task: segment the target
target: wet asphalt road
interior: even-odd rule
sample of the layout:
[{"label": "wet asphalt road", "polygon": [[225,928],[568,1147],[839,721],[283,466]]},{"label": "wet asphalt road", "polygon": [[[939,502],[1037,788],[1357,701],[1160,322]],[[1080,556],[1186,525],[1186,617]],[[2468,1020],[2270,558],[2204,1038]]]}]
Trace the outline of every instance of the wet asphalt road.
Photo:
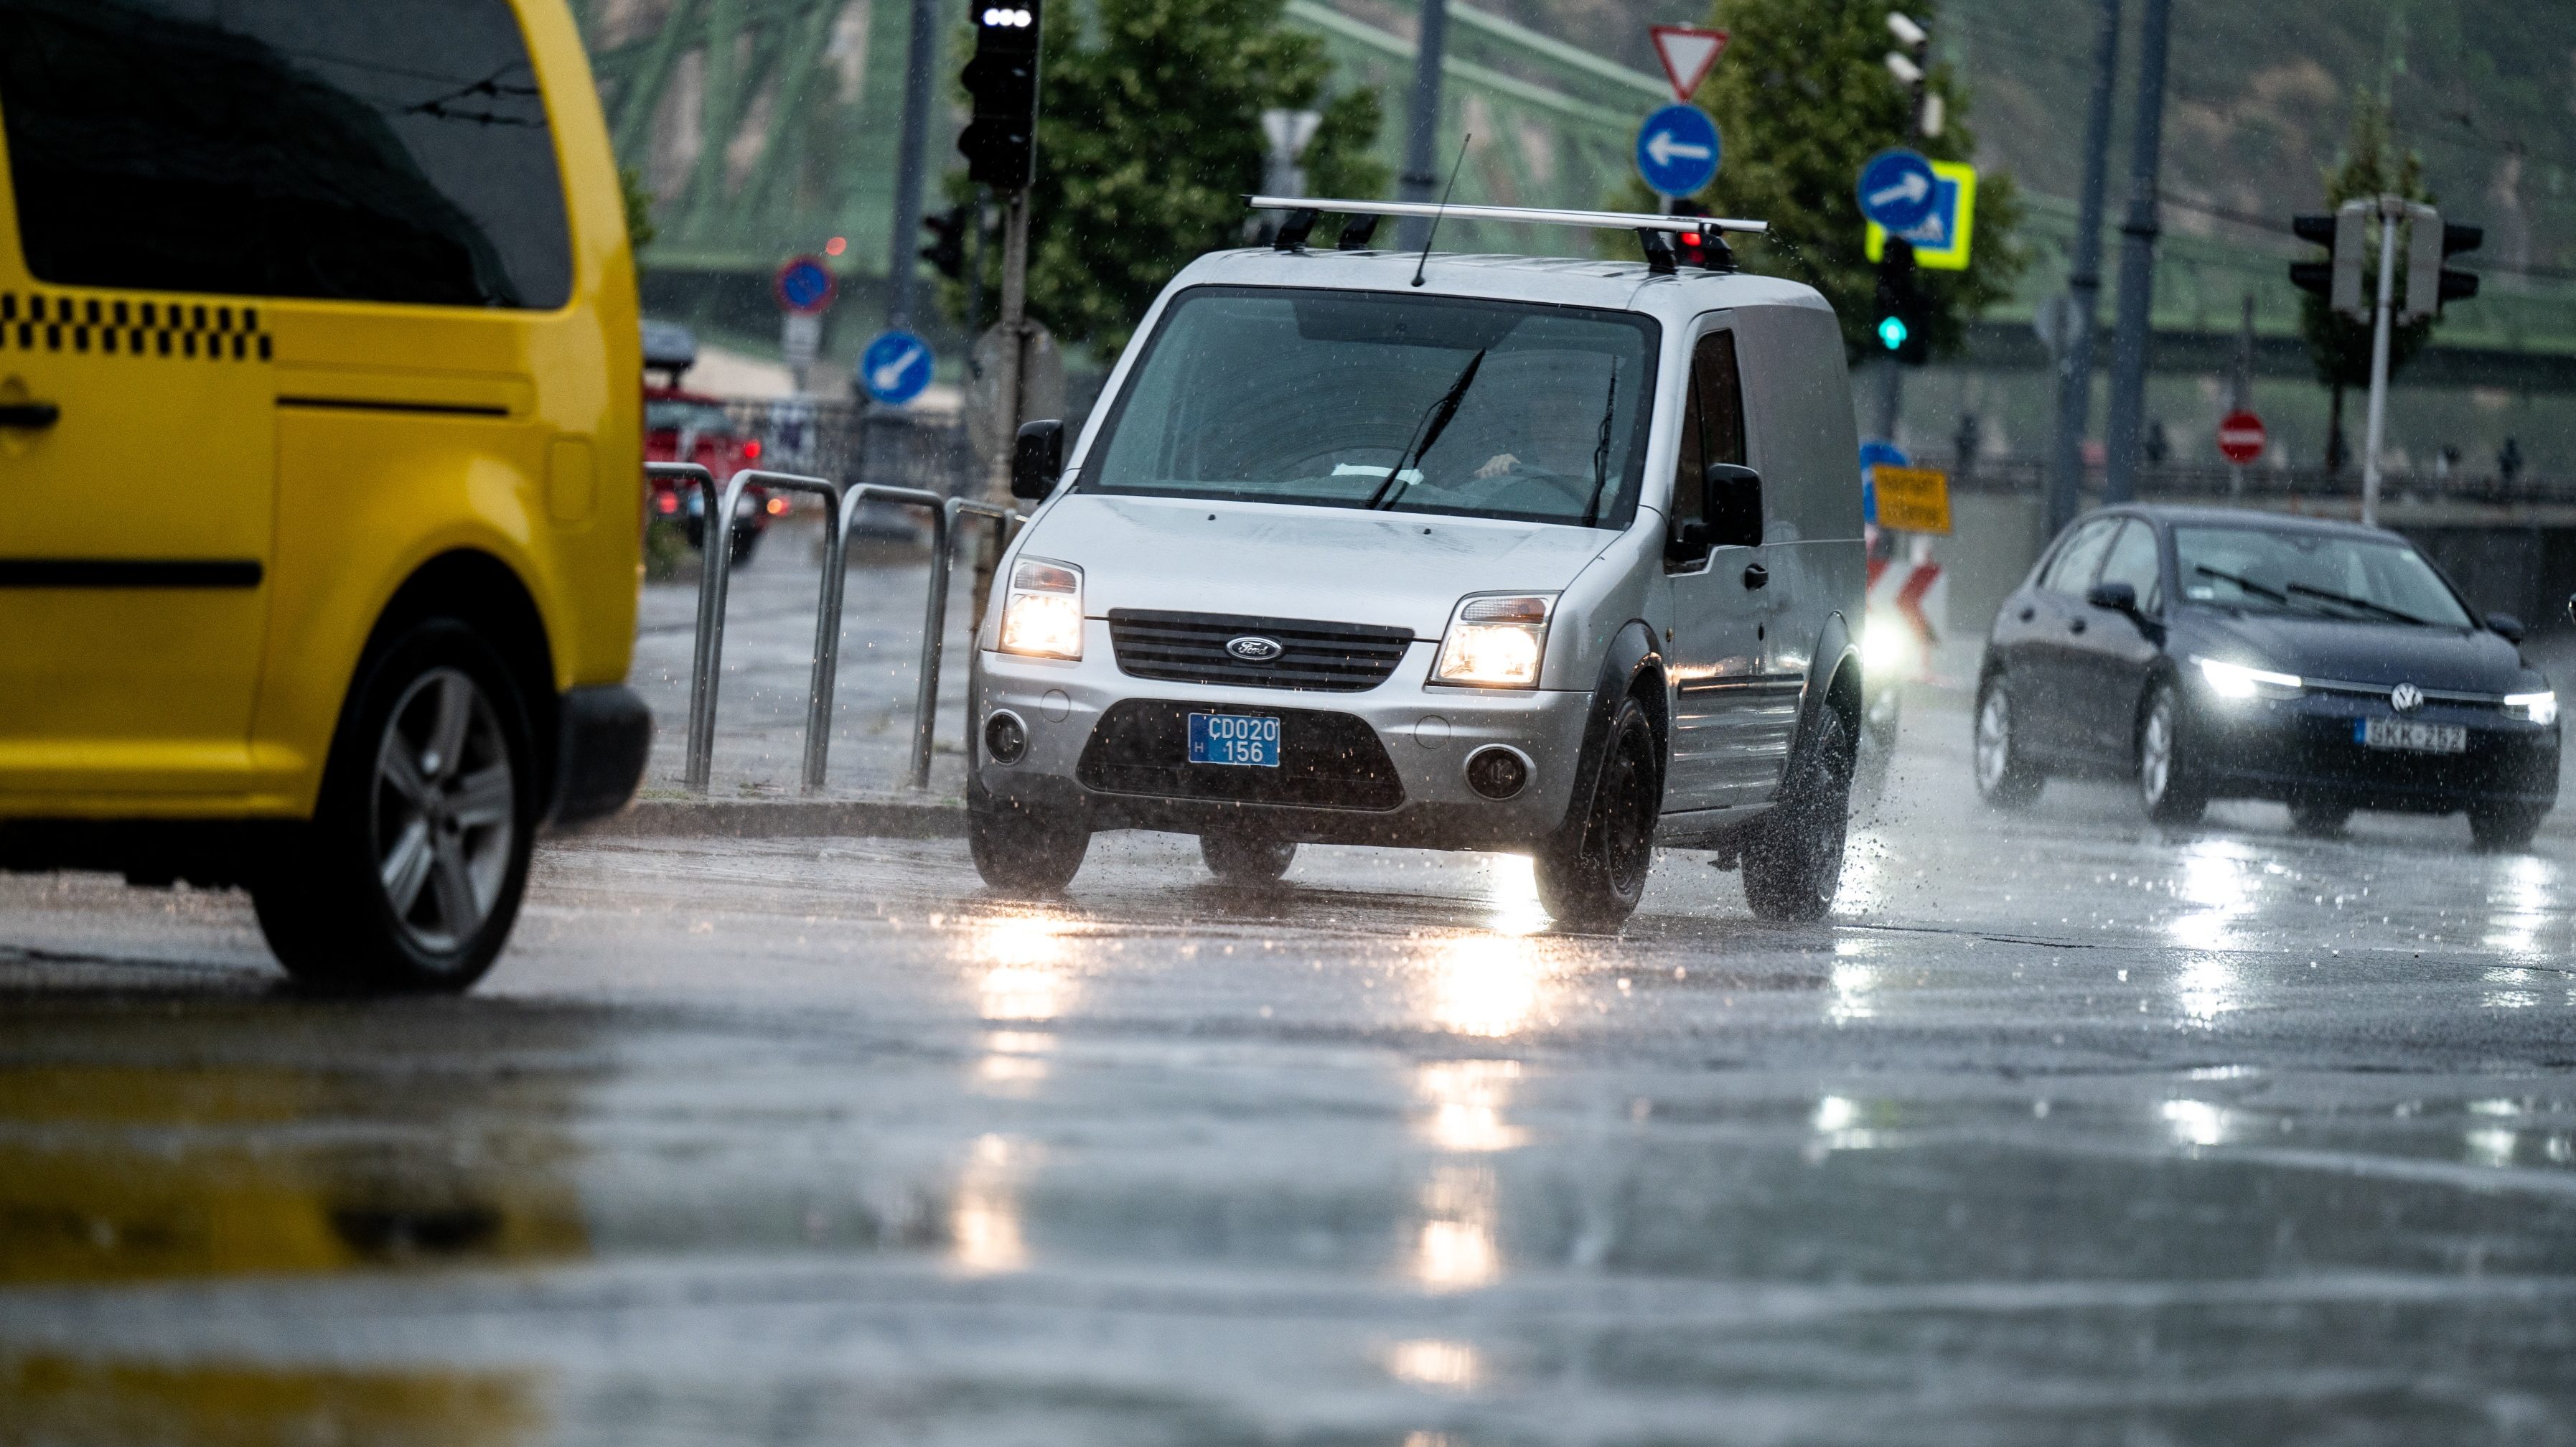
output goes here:
[{"label": "wet asphalt road", "polygon": [[2568,835],[2553,827],[2532,855],[2474,855],[2463,822],[2362,820],[2345,841],[2297,839],[2277,807],[2220,807],[2202,830],[2159,835],[2111,788],[2059,786],[2009,826],[1970,798],[1963,712],[1929,701],[1911,717],[1890,803],[1856,838],[1842,908],[1816,928],[1753,922],[1736,879],[1676,853],[1624,938],[1551,934],[1517,860],[1310,849],[1276,895],[1220,892],[1182,839],[1107,837],[1065,901],[1029,906],[984,895],[958,842],[609,840],[548,851],[514,950],[471,999],[332,1004],[282,994],[237,898],[138,892],[85,876],[0,883],[0,1442],[1136,1443],[2576,1443],[2576,1003]]}]

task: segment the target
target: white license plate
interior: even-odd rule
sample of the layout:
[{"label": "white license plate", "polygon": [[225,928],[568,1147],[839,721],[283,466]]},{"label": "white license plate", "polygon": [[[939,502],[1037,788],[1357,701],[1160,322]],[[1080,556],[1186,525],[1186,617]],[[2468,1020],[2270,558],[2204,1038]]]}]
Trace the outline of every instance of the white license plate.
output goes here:
[{"label": "white license plate", "polygon": [[2464,726],[2385,718],[2369,718],[2355,721],[2355,741],[2368,748],[2449,754],[2464,753],[2468,732]]}]

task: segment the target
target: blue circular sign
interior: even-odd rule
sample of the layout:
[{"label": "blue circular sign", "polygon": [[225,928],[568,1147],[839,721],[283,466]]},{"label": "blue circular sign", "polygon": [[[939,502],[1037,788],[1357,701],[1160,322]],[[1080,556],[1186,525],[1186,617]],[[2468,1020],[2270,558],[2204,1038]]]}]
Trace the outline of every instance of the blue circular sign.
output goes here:
[{"label": "blue circular sign", "polygon": [[1931,215],[1938,202],[1937,181],[1930,162],[1923,155],[1908,149],[1894,148],[1877,153],[1862,167],[1856,192],[1864,217],[1892,233],[1913,230]]},{"label": "blue circular sign", "polygon": [[793,313],[807,314],[823,312],[832,304],[837,288],[833,276],[821,260],[810,256],[800,256],[784,264],[776,274],[774,281],[775,292],[782,307]]},{"label": "blue circular sign", "polygon": [[858,364],[858,382],[868,397],[881,404],[904,405],[919,396],[933,378],[934,355],[927,341],[907,331],[895,329],[879,333],[865,346]]},{"label": "blue circular sign", "polygon": [[1656,110],[1645,119],[1636,138],[1635,155],[1638,171],[1648,186],[1663,196],[1678,199],[1696,194],[1713,180],[1720,167],[1722,147],[1716,123],[1703,111],[1689,104],[1672,104]]},{"label": "blue circular sign", "polygon": [[1860,444],[1859,457],[1863,489],[1864,520],[1874,524],[1877,520],[1874,480],[1874,468],[1879,465],[1903,467],[1908,465],[1908,455],[1887,441],[1873,439]]}]

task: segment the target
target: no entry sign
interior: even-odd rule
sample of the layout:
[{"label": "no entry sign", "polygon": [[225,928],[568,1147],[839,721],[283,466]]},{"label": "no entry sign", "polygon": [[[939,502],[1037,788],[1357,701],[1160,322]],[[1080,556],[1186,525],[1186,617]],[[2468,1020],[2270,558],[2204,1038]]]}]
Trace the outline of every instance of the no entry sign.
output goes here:
[{"label": "no entry sign", "polygon": [[2220,422],[2217,433],[2218,448],[2231,464],[2240,465],[2249,464],[2260,458],[2266,449],[2268,439],[2266,430],[2259,416],[2249,411],[2239,410],[2229,414]]}]

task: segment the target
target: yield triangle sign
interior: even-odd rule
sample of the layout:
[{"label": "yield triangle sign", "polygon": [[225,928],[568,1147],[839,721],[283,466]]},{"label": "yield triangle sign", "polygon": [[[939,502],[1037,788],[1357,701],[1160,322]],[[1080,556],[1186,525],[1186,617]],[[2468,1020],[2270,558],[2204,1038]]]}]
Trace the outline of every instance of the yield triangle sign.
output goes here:
[{"label": "yield triangle sign", "polygon": [[1676,25],[1650,26],[1650,35],[1678,100],[1688,102],[1726,47],[1730,36],[1727,31]]}]

